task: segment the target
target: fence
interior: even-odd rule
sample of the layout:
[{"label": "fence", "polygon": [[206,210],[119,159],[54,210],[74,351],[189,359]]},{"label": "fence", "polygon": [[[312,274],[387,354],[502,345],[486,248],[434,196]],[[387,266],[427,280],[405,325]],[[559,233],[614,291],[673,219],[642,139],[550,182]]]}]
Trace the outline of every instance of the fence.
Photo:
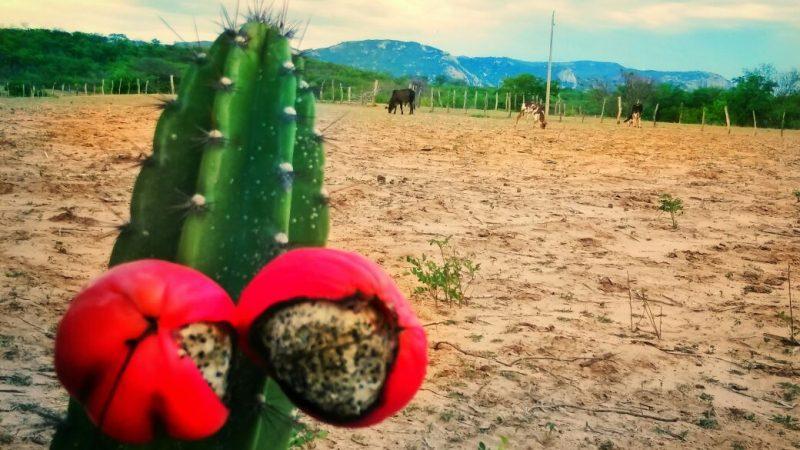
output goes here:
[{"label": "fence", "polygon": [[162,94],[175,94],[175,78],[171,75],[169,78],[155,79],[130,79],[108,80],[104,79],[88,82],[55,82],[44,84],[36,84],[13,81],[0,81],[0,97],[27,97],[34,98],[63,96],[72,95],[77,96],[82,95],[86,96],[93,95],[139,95]]},{"label": "fence", "polygon": [[[0,81],[0,97],[27,97],[34,98],[67,96],[175,94],[179,79],[169,75],[169,78],[141,79],[101,80],[89,82],[53,83],[47,85],[8,81]],[[449,113],[458,111],[464,114],[474,111],[476,115],[488,116],[488,111],[503,111],[509,116],[520,109],[527,99],[543,103],[543,99],[536,95],[493,88],[447,87],[426,86],[417,89],[417,107],[434,112],[437,108]],[[603,123],[607,119],[616,119],[617,124],[623,123],[623,113],[630,110],[630,104],[624,104],[620,97],[607,97],[589,100],[585,98],[571,102],[558,95],[551,103],[550,116],[562,121],[564,117],[580,117],[583,123],[587,116],[597,118]],[[322,80],[314,90],[319,102],[332,103],[371,105],[388,103],[392,90],[402,86],[381,86],[377,79],[371,85],[347,86],[335,80]],[[644,108],[642,120],[649,119],[655,128],[658,123],[699,124],[702,130],[708,125],[726,126],[729,133],[736,118],[731,115],[727,105],[707,105],[691,108],[680,104],[677,111],[669,111],[673,120],[659,121],[659,103],[653,109]],[[791,128],[800,118],[788,116],[786,110],[781,111],[778,117],[766,117],[751,109],[753,133],[757,133],[761,116],[760,128],[766,128],[768,124],[779,125],[782,133],[788,122]],[[610,104],[617,103],[617,108],[606,108]]]}]

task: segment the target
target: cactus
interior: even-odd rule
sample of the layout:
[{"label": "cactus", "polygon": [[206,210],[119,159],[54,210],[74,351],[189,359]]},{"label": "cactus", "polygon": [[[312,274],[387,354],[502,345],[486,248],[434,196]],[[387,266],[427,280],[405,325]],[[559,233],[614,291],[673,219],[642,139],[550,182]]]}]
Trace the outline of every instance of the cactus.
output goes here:
[{"label": "cactus", "polygon": [[[314,133],[314,100],[305,83],[298,83],[295,67],[303,64],[298,57],[293,64],[288,33],[265,13],[255,13],[240,30],[225,30],[206,55],[198,55],[197,61],[184,78],[176,101],[167,103],[156,129],[153,154],[143,165],[132,195],[130,223],[121,228],[109,265],[146,258],[157,258],[187,265],[213,278],[234,300],[259,269],[289,246],[325,245],[328,228],[327,201],[322,193],[323,169],[322,138]],[[232,360],[226,402],[230,408],[230,420],[214,437],[198,442],[177,442],[162,436],[143,448],[232,449],[286,448],[293,427],[292,406],[276,384],[239,353]],[[66,422],[60,427],[50,447],[54,449],[128,448],[102,435],[87,418],[80,405],[71,400]],[[295,184],[293,165],[300,166]]]}]

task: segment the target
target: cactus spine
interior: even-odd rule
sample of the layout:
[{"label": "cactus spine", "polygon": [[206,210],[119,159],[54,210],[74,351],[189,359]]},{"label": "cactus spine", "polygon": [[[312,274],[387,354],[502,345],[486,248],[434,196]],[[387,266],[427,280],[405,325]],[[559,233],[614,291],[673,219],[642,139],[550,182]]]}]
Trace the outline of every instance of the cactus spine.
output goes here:
[{"label": "cactus spine", "polygon": [[[290,245],[324,245],[328,228],[327,202],[320,195],[323,176],[322,138],[314,134],[314,97],[303,83],[299,91],[296,65],[302,66],[301,58],[292,58],[289,40],[283,29],[259,12],[238,31],[227,30],[185,76],[176,102],[167,104],[156,128],[153,156],[146,161],[137,180],[131,204],[131,223],[122,228],[111,258],[111,265],[143,258],[171,260],[198,269],[216,280],[234,299],[262,266]],[[293,423],[292,406],[273,380],[268,380],[247,358],[237,354],[232,363],[226,402],[232,411],[228,423],[217,435],[203,442],[183,443],[162,438],[142,449],[279,449],[287,447]],[[51,449],[128,448],[100,435],[77,404],[71,400],[67,421],[56,433]],[[315,193],[314,202],[293,201],[294,162],[304,166],[297,180],[301,194]],[[304,231],[290,231],[290,223],[302,223]],[[303,158],[293,159],[295,147],[302,149]],[[298,238],[289,242],[290,232]],[[303,112],[298,118],[296,107]]]}]

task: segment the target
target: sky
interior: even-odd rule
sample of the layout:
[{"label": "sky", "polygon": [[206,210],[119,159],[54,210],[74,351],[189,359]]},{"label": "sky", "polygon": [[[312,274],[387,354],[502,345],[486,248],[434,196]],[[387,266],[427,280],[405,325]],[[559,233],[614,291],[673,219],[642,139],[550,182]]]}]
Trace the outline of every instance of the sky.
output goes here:
[{"label": "sky", "polygon": [[[800,0],[757,1],[737,0],[696,1],[610,0],[556,0],[548,2],[528,0],[289,0],[289,21],[310,24],[301,45],[303,49],[330,46],[346,40],[391,39],[414,41],[440,48],[455,55],[476,56],[505,56],[532,61],[547,60],[550,18],[551,10],[556,12],[554,61],[591,60],[617,62],[631,68],[662,70],[706,70],[731,78],[740,75],[743,69],[766,63],[774,64],[780,71],[800,66]],[[185,40],[212,40],[221,29],[219,12],[222,5],[233,12],[237,0],[43,0],[0,0],[0,26],[22,26],[108,34],[121,33],[133,39],[151,40],[155,38],[169,44],[178,39],[159,18],[164,18]],[[244,13],[253,0],[241,0],[240,12]]]}]

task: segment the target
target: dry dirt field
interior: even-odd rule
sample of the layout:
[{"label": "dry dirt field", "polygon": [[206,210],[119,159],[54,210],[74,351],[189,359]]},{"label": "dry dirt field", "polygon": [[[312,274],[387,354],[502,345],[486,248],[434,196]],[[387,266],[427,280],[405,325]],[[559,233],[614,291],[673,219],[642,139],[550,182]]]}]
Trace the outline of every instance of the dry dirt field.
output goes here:
[{"label": "dry dirt field", "polygon": [[[555,120],[545,131],[534,128],[530,120],[517,128],[503,113],[489,119],[454,113],[420,111],[416,116],[390,116],[381,108],[322,106],[321,129],[341,117],[328,131],[328,184],[334,207],[331,246],[359,251],[383,264],[409,295],[416,285],[404,257],[435,253],[427,240],[451,234],[458,250],[482,265],[467,307],[448,307],[416,295],[412,300],[429,333],[431,363],[424,388],[404,412],[376,428],[356,431],[334,429],[310,446],[325,449],[387,448],[394,449],[498,448],[506,437],[509,448],[800,448],[800,352],[781,338],[788,335],[788,263],[795,267],[793,283],[800,286],[800,205],[791,193],[800,187],[800,133],[790,131],[782,140],[776,131],[735,129],[729,137],[722,128],[648,124],[641,130],[586,119]],[[123,223],[140,154],[147,154],[158,113],[153,97],[95,97],[52,100],[0,100],[0,432],[4,448],[43,448],[68,401],[52,370],[53,331],[70,298],[84,283],[103,272],[114,238],[114,226]],[[656,210],[662,192],[683,198],[686,210],[673,231],[669,216]],[[654,320],[645,315],[643,298],[649,301]]]}]

